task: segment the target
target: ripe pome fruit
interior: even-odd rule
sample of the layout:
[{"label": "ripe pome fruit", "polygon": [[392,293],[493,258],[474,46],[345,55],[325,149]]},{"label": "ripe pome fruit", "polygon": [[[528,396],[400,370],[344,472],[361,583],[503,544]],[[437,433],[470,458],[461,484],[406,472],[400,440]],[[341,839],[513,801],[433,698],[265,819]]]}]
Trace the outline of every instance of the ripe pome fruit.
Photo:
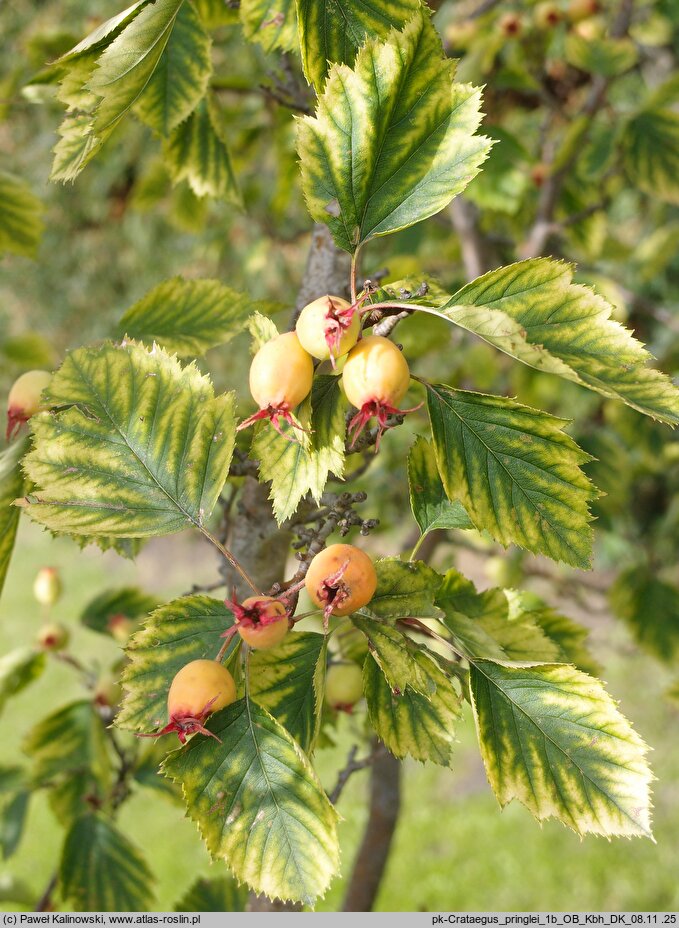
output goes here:
[{"label": "ripe pome fruit", "polygon": [[325,697],[327,702],[332,708],[343,711],[351,711],[352,707],[363,697],[363,683],[361,670],[354,662],[343,662],[330,665],[328,669],[326,679]]},{"label": "ripe pome fruit", "polygon": [[44,625],[40,630],[38,634],[38,643],[41,648],[48,651],[61,651],[68,645],[70,638],[70,632],[62,623],[50,623]]},{"label": "ripe pome fruit", "polygon": [[349,430],[354,436],[354,442],[372,416],[377,417],[379,428],[378,441],[386,426],[388,414],[399,413],[398,404],[408,390],[410,375],[408,364],[397,346],[386,337],[372,335],[361,340],[350,352],[345,363],[342,376],[343,387],[349,401],[359,410],[349,425]]},{"label": "ripe pome fruit", "polygon": [[249,376],[250,392],[259,408],[258,412],[240,424],[237,429],[242,429],[261,419],[269,419],[276,429],[280,432],[280,418],[294,426],[291,413],[306,397],[311,389],[314,371],[312,358],[302,346],[295,332],[288,332],[269,340],[256,353],[251,364]]},{"label": "ripe pome fruit", "polygon": [[21,375],[15,382],[10,391],[8,399],[8,418],[6,436],[8,442],[12,435],[24,423],[42,408],[41,401],[42,394],[49,384],[51,379],[51,373],[41,370],[32,370]]},{"label": "ripe pome fruit", "polygon": [[347,353],[355,344],[359,336],[361,326],[360,315],[356,307],[339,297],[328,295],[315,300],[304,307],[299,316],[296,326],[296,333],[303,348],[311,355],[320,360],[331,359],[334,368],[336,359]]},{"label": "ripe pome fruit", "polygon": [[522,21],[518,14],[514,12],[508,12],[501,17],[499,23],[499,28],[506,37],[511,38],[518,36],[521,32],[522,28]]},{"label": "ripe pome fruit", "polygon": [[[242,639],[254,649],[265,650],[272,648],[279,644],[287,634],[289,629],[289,620],[287,611],[282,601],[266,596],[252,596],[239,603],[234,599],[226,601],[226,605],[233,613],[235,617],[235,626]],[[228,629],[224,637],[230,634]]]},{"label": "ripe pome fruit", "polygon": [[167,725],[159,732],[143,735],[147,737],[155,737],[176,731],[181,743],[185,743],[187,737],[197,731],[220,740],[203,726],[209,715],[233,703],[236,698],[236,688],[234,680],[228,669],[215,660],[197,659],[183,666],[174,677],[170,686],[167,703],[169,720]]},{"label": "ripe pome fruit", "polygon": [[40,605],[47,607],[53,606],[60,598],[62,591],[62,585],[58,569],[54,567],[43,567],[38,571],[33,586],[34,597]]},{"label": "ripe pome fruit", "polygon": [[600,8],[599,0],[570,0],[567,9],[567,16],[570,22],[576,23],[596,14]]},{"label": "ripe pome fruit", "polygon": [[562,18],[562,14],[560,9],[555,3],[547,1],[540,3],[535,7],[534,14],[534,21],[536,26],[541,29],[549,29],[558,25]]},{"label": "ripe pome fruit", "polygon": [[321,551],[313,558],[305,578],[305,587],[313,603],[324,610],[324,624],[327,625],[330,615],[345,616],[368,604],[374,595],[377,585],[377,576],[371,559],[366,553],[352,545],[346,544],[333,544]]}]

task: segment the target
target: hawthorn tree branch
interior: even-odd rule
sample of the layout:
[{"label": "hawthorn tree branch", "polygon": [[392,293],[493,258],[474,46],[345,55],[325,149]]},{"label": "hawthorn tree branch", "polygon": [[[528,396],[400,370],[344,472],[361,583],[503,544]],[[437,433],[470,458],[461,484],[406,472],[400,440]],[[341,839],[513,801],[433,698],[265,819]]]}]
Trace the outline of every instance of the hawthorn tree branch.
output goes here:
[{"label": "hawthorn tree branch", "polygon": [[340,772],[336,783],[333,789],[327,794],[330,802],[335,805],[339,799],[346,785],[353,774],[370,766],[374,761],[377,755],[375,751],[370,752],[365,758],[356,761],[356,755],[358,752],[358,745],[354,744],[350,749],[345,766]]},{"label": "hawthorn tree branch", "polygon": [[461,254],[467,280],[471,281],[489,271],[497,262],[492,252],[490,244],[482,234],[479,227],[479,217],[477,207],[462,196],[458,196],[451,202],[450,213],[454,228],[460,242]]},{"label": "hawthorn tree branch", "polygon": [[351,267],[351,259],[348,253],[341,251],[337,248],[327,227],[323,224],[316,224],[313,229],[308,257],[305,271],[296,302],[296,309],[291,320],[292,329],[302,308],[311,301],[326,294],[348,296]]}]

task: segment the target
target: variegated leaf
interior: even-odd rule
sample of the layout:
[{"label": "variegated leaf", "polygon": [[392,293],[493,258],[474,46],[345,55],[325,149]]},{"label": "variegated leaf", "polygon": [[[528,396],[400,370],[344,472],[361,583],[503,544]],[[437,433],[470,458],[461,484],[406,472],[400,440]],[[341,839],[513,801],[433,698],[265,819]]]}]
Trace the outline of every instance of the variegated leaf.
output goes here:
[{"label": "variegated leaf", "polygon": [[376,615],[382,618],[387,618],[411,616],[418,617],[440,617],[440,610],[433,604],[441,583],[441,575],[422,561],[403,561],[395,557],[377,559],[375,566],[378,581],[376,591],[367,608]]},{"label": "variegated leaf", "polygon": [[416,440],[409,452],[407,465],[411,507],[421,533],[421,541],[433,529],[470,529],[474,526],[462,505],[459,501],[450,501],[447,496],[437,468],[435,451],[425,437],[420,436]]},{"label": "variegated leaf", "polygon": [[645,757],[648,748],[620,712],[599,681],[565,664],[513,665],[487,661],[473,661],[470,672],[472,700],[479,740],[488,778],[502,807],[516,797],[540,820],[554,816],[579,834],[592,833],[604,835],[651,835],[649,784],[653,778]]},{"label": "variegated leaf", "polygon": [[20,466],[20,462],[28,447],[28,442],[25,438],[15,442],[6,449],[0,453],[0,595],[2,592],[14,549],[20,514],[20,510],[11,504],[24,492],[24,478]]},{"label": "variegated leaf", "polygon": [[402,32],[393,31],[384,43],[369,38],[358,54],[353,70],[343,64],[332,67],[315,116],[299,120],[298,144],[305,197],[313,219],[328,225],[338,246],[352,252],[369,239],[406,228],[441,211],[475,176],[491,145],[488,139],[474,135],[480,123],[480,89],[453,82],[454,62],[443,57],[440,39],[423,9],[411,19]]},{"label": "variegated leaf", "polygon": [[245,881],[254,892],[278,898],[312,904],[317,897],[324,894],[340,862],[336,827],[337,817],[308,760],[292,737],[265,709],[243,698],[210,718],[206,726],[219,738],[195,737],[182,749],[170,755],[163,765],[163,772],[175,781],[181,782],[190,817],[196,821],[212,855],[226,860],[237,879]]},{"label": "variegated leaf", "polygon": [[0,253],[9,252],[30,257],[35,256],[44,227],[42,216],[43,204],[24,180],[12,174],[0,171]]},{"label": "variegated leaf", "polygon": [[367,638],[371,654],[379,666],[390,688],[398,694],[405,692],[407,685],[414,692],[430,697],[436,689],[432,682],[428,663],[421,663],[419,655],[420,648],[396,628],[380,621],[357,613],[352,616],[352,622]]},{"label": "variegated leaf", "polygon": [[297,43],[297,24],[295,6],[295,0],[241,0],[239,13],[245,35],[249,40],[261,44],[265,52],[271,52],[278,47],[286,51],[295,50]]},{"label": "variegated leaf", "polygon": [[46,397],[59,410],[33,417],[34,450],[25,458],[25,470],[37,489],[24,503],[30,516],[53,530],[84,535],[108,535],[118,537],[139,537],[171,533],[192,525],[202,529],[216,502],[228,474],[235,436],[234,395],[214,396],[211,382],[192,365],[185,367],[158,347],[150,351],[132,342],[77,349],[70,354],[53,377]]},{"label": "variegated leaf", "polygon": [[589,567],[592,545],[591,517],[588,506],[597,491],[579,467],[591,459],[562,429],[567,422],[539,410],[524,406],[511,399],[455,390],[444,385],[428,385],[427,396],[435,450],[441,478],[450,499],[460,499],[478,529],[485,529],[503,545],[514,543],[531,551],[583,568]]},{"label": "variegated leaf", "polygon": [[679,204],[679,114],[671,109],[660,108],[642,111],[627,124],[623,138],[626,168],[629,179],[632,183],[654,200],[660,199],[673,204]]}]

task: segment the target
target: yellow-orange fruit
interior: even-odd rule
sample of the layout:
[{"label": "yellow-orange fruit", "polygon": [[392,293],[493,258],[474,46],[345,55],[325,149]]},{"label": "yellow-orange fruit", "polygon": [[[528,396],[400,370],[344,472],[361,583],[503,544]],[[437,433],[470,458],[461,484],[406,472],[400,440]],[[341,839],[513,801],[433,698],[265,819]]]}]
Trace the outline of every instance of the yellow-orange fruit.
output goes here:
[{"label": "yellow-orange fruit", "polygon": [[202,721],[209,715],[233,703],[236,698],[236,688],[234,680],[228,669],[216,661],[205,659],[198,659],[187,664],[179,670],[173,679],[168,694],[168,712],[171,722],[184,719],[196,719]]},{"label": "yellow-orange fruit", "polygon": [[340,297],[327,295],[319,298],[306,305],[301,312],[296,324],[296,333],[303,348],[311,355],[319,360],[336,359],[346,354],[356,343],[360,334],[361,326],[360,314],[356,309],[352,309],[350,303]]},{"label": "yellow-orange fruit", "polygon": [[410,374],[407,362],[395,344],[388,339],[381,336],[372,335],[362,339],[349,353],[342,374],[343,385],[348,400],[359,410],[367,404],[372,403],[387,407],[396,407],[407,391],[410,380]]},{"label": "yellow-orange fruit", "polygon": [[8,398],[8,419],[6,436],[8,441],[14,431],[42,408],[41,397],[51,380],[51,373],[41,370],[33,370],[23,374],[16,380],[11,389]]},{"label": "yellow-orange fruit", "polygon": [[251,394],[260,409],[272,408],[292,410],[302,402],[310,392],[313,378],[313,362],[311,356],[303,348],[295,332],[288,332],[266,342],[258,351],[254,357],[250,368],[249,381]]},{"label": "yellow-orange fruit", "polygon": [[333,544],[317,554],[312,561],[305,578],[305,587],[313,603],[323,609],[327,615],[345,616],[368,604],[374,595],[377,585],[377,576],[371,559],[365,552],[349,544]]},{"label": "yellow-orange fruit", "polygon": [[68,645],[70,638],[70,632],[62,623],[50,623],[43,626],[38,633],[38,643],[41,648],[48,651],[58,651],[62,650]]},{"label": "yellow-orange fruit", "polygon": [[354,662],[342,662],[344,663],[332,664],[327,670],[325,692],[326,701],[332,708],[347,710],[354,706],[363,696],[363,682],[361,669]]},{"label": "yellow-orange fruit", "polygon": [[285,638],[289,629],[288,615],[285,607],[282,602],[271,597],[260,597],[254,596],[244,600],[239,611],[234,610],[236,615],[236,625],[241,638],[254,649],[265,650],[275,647]]}]

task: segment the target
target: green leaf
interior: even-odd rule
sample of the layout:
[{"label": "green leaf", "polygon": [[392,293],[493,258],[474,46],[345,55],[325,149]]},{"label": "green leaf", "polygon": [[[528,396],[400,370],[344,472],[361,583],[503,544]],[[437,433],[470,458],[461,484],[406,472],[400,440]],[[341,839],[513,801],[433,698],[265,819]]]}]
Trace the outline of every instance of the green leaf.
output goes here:
[{"label": "green leaf", "polygon": [[434,570],[422,561],[405,562],[393,557],[380,559],[374,563],[378,580],[376,591],[368,606],[370,612],[382,618],[410,616],[417,617],[440,617],[440,612],[433,602],[441,584],[441,576]]},{"label": "green leaf", "polygon": [[366,241],[410,226],[441,211],[474,178],[491,145],[488,139],[474,135],[480,123],[480,89],[453,82],[454,61],[443,58],[440,40],[426,13],[421,10],[401,32],[392,32],[386,44],[369,39],[358,53],[353,71],[344,65],[332,67],[323,95],[319,99],[316,117],[306,117],[298,122],[298,143],[304,191],[310,213],[315,221],[327,223],[338,246],[352,252]]},{"label": "green leaf", "polygon": [[25,181],[11,174],[0,171],[0,253],[9,252],[34,258],[44,227],[42,218],[43,204],[33,193]]},{"label": "green leaf", "polygon": [[235,879],[227,875],[213,878],[198,878],[175,906],[174,911],[181,912],[245,912],[248,899],[248,892],[246,887],[237,883]]},{"label": "green leaf", "polygon": [[18,848],[23,834],[31,793],[23,790],[14,794],[7,802],[2,804],[2,815],[0,819],[0,850],[5,860],[12,856]]},{"label": "green leaf", "polygon": [[665,375],[645,366],[651,357],[626,329],[609,318],[613,307],[588,287],[572,284],[572,267],[545,257],[521,262],[490,272],[462,288],[439,310],[428,308],[423,310],[443,317],[480,337],[511,356],[536,369],[555,374],[589,388],[609,398],[619,399],[641,412],[673,425],[679,423],[679,392]]},{"label": "green leaf", "polygon": [[238,207],[242,205],[241,197],[233,170],[231,160],[219,114],[211,97],[208,96],[199,102],[193,113],[173,131],[165,147],[165,163],[175,184],[186,181],[196,196],[224,199]]},{"label": "green leaf", "polygon": [[432,693],[427,697],[407,686],[400,695],[395,695],[373,656],[366,656],[363,674],[369,721],[379,737],[390,751],[399,759],[409,755],[421,762],[430,761],[445,766],[450,766],[453,745],[455,741],[454,726],[460,716],[460,700],[451,682],[433,662],[422,654],[415,654],[419,667],[430,679]]},{"label": "green leaf", "polygon": [[106,590],[94,597],[85,607],[80,615],[80,622],[91,630],[104,634],[110,635],[115,620],[126,619],[132,622],[142,619],[160,605],[157,598],[134,587],[124,587]]},{"label": "green leaf", "polygon": [[60,139],[54,149],[55,155],[50,176],[50,181],[73,182],[83,169],[101,148],[103,141],[94,135],[92,120],[89,115],[74,111],[67,113],[58,130]]},{"label": "green leaf", "polygon": [[223,642],[220,635],[233,625],[234,618],[223,602],[204,595],[191,595],[174,600],[153,612],[143,628],[133,636],[126,650],[129,660],[121,681],[126,691],[116,723],[120,727],[138,731],[151,731],[167,722],[167,694],[173,678],[184,665],[196,659],[215,658]]},{"label": "green leaf", "polygon": [[652,199],[660,199],[673,204],[679,204],[679,114],[669,109],[659,108],[643,111],[628,122],[623,137],[625,164],[630,181]]},{"label": "green leaf", "polygon": [[652,776],[645,757],[648,748],[617,709],[600,682],[567,665],[510,666],[488,661],[476,661],[471,665],[470,678],[473,706],[481,750],[489,781],[502,807],[516,797],[540,820],[555,817],[579,834],[624,835],[651,835],[649,786]]},{"label": "green leaf", "polygon": [[150,0],[137,0],[139,1],[99,25],[85,38],[56,61],[55,65],[63,65],[83,56],[103,49],[138,15]]},{"label": "green leaf", "polygon": [[627,568],[617,578],[609,592],[609,599],[612,611],[627,623],[639,643],[648,651],[661,660],[671,664],[679,657],[679,589],[658,578],[644,565]]},{"label": "green leaf", "polygon": [[194,4],[207,28],[211,29],[215,29],[225,25],[234,25],[238,23],[238,9],[232,7],[223,2],[225,0],[194,0]]},{"label": "green leaf", "polygon": [[420,529],[422,539],[433,529],[470,529],[474,527],[465,510],[459,501],[450,501],[447,496],[437,468],[435,453],[430,444],[424,437],[420,436],[416,440],[409,452],[407,464],[411,508],[415,519]]},{"label": "green leaf", "polygon": [[320,727],[326,661],[327,641],[325,635],[309,632],[290,632],[279,646],[266,650],[253,651],[250,657],[250,697],[270,712],[300,745],[307,754],[313,753]]},{"label": "green leaf", "polygon": [[613,39],[609,38],[585,38],[574,32],[570,32],[566,40],[565,46],[566,60],[573,66],[583,71],[607,77],[614,77],[620,75],[634,66],[638,59],[637,49],[633,41],[628,38]]},{"label": "green leaf", "polygon": [[78,349],[70,353],[51,381],[47,396],[50,403],[60,411],[33,417],[34,449],[25,459],[25,470],[38,488],[25,505],[32,518],[55,531],[123,537],[139,537],[171,533],[192,525],[201,529],[209,517],[226,480],[234,443],[235,425],[233,393],[215,397],[211,383],[193,364],[185,367],[157,346],[150,351],[135,343],[105,344],[99,347]]},{"label": "green leaf", "polygon": [[80,770],[90,770],[102,779],[106,779],[110,767],[106,741],[104,723],[90,700],[80,700],[72,703],[54,712],[34,726],[24,741],[23,749],[33,760],[33,776],[38,783],[52,780],[62,774],[68,774]]},{"label": "green leaf", "polygon": [[264,709],[246,700],[241,700],[212,716],[206,725],[221,741],[204,737],[192,739],[185,748],[171,755],[162,767],[165,774],[182,783],[189,816],[197,823],[211,854],[226,860],[235,877],[246,882],[254,892],[310,904],[325,892],[338,867],[339,851],[336,829],[337,816],[305,755],[284,728]]},{"label": "green leaf", "polygon": [[170,35],[161,56],[137,106],[137,112],[142,120],[162,136],[167,136],[191,114],[206,93],[212,71],[211,56],[211,41],[193,4],[187,0],[180,8]]},{"label": "green leaf", "polygon": [[8,699],[19,693],[41,675],[45,668],[45,654],[30,647],[21,647],[0,656],[0,712],[2,712]]},{"label": "green leaf", "polygon": [[147,911],[153,896],[154,878],[139,850],[112,824],[100,814],[86,814],[75,821],[66,837],[59,872],[59,885],[61,893],[74,911],[91,912],[124,912]]},{"label": "green leaf", "polygon": [[559,647],[550,639],[532,614],[517,607],[510,608],[509,591],[491,589],[478,593],[472,582],[452,568],[446,574],[436,601],[445,614],[444,623],[453,635],[453,643],[458,652],[468,658],[484,658],[515,661],[554,661],[562,659],[563,655]]},{"label": "green leaf", "polygon": [[297,10],[299,21],[299,36],[304,72],[309,83],[314,85],[318,92],[322,90],[330,62],[352,64],[357,52],[367,39],[383,38],[388,35],[392,27],[402,29],[420,8],[420,0],[335,0],[297,0]]},{"label": "green leaf", "polygon": [[20,465],[20,461],[28,446],[27,438],[13,443],[6,449],[0,453],[0,595],[2,592],[14,548],[19,521],[20,510],[11,504],[24,493],[24,480]]},{"label": "green leaf", "polygon": [[503,545],[514,543],[529,550],[584,569],[591,563],[592,534],[588,503],[597,493],[579,466],[590,459],[562,429],[567,421],[520,404],[512,399],[455,390],[444,385],[428,385],[427,396],[435,450],[440,473],[449,498],[459,498],[478,529],[485,529]]},{"label": "green leaf", "polygon": [[432,682],[428,663],[423,665],[418,656],[420,648],[397,629],[380,621],[359,614],[352,615],[352,622],[367,638],[371,654],[378,663],[387,682],[396,695],[403,694],[408,685],[412,691],[430,697],[436,689]]},{"label": "green leaf", "polygon": [[307,432],[287,426],[283,427],[284,435],[280,435],[267,422],[257,426],[252,444],[252,455],[259,463],[260,480],[271,481],[270,499],[273,503],[274,513],[279,525],[296,512],[300,500],[310,492],[315,500],[319,501],[331,472],[340,477],[344,474],[345,438],[345,403],[340,390],[339,378],[331,375],[319,375],[314,378],[311,395],[297,410],[298,419]]},{"label": "green leaf", "polygon": [[89,82],[89,87],[100,99],[93,118],[93,131],[99,138],[105,138],[137,102],[150,84],[174,29],[185,0],[156,0],[143,9],[108,46],[98,59],[96,68]]},{"label": "green leaf", "polygon": [[246,327],[252,337],[251,352],[253,355],[267,342],[276,337],[279,333],[278,329],[273,321],[266,315],[256,310],[249,318],[246,323]]},{"label": "green leaf", "polygon": [[295,0],[241,0],[240,7],[240,17],[245,35],[250,41],[255,41],[261,44],[265,52],[271,52],[278,47],[289,52],[297,47],[297,27],[295,7]]},{"label": "green leaf", "polygon": [[[525,591],[505,590],[504,593],[509,603],[509,616],[512,621],[530,622],[538,625],[549,639],[556,645],[558,651],[557,660],[573,664],[581,671],[596,676],[600,671],[600,667],[590,653],[586,645],[589,634],[588,629],[557,612],[546,604],[537,595]],[[523,660],[536,659],[535,657],[514,658]]]},{"label": "green leaf", "polygon": [[107,782],[101,781],[89,770],[82,769],[70,771],[58,780],[49,784],[48,799],[50,808],[60,825],[65,828],[70,828],[73,822],[84,814],[91,811],[96,804],[104,805],[109,797],[109,786]]},{"label": "green leaf", "polygon": [[149,347],[157,342],[169,352],[184,356],[200,356],[213,347],[226,343],[242,332],[245,322],[252,310],[250,298],[212,279],[186,279],[175,277],[156,286],[124,313],[117,328],[118,333],[143,342]]},{"label": "green leaf", "polygon": [[150,742],[144,751],[138,755],[133,772],[134,780],[143,787],[154,791],[158,795],[171,801],[181,803],[182,799],[179,787],[160,774],[159,766],[172,749],[177,745],[170,739],[159,738]]}]

